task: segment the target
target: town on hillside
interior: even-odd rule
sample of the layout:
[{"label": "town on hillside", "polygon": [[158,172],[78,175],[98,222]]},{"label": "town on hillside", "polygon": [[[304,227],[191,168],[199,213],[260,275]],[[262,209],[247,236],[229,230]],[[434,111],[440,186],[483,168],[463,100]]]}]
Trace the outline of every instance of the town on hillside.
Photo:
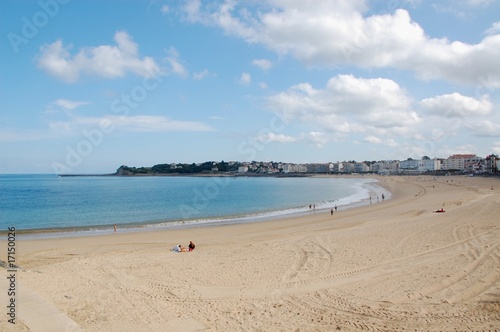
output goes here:
[{"label": "town on hillside", "polygon": [[392,174],[463,174],[498,174],[500,163],[499,155],[489,155],[483,158],[473,154],[455,154],[445,158],[430,158],[426,156],[418,160],[410,158],[403,160],[365,161],[361,162],[351,161],[320,163],[294,164],[294,163],[254,161],[248,162],[229,161],[225,162],[208,161],[203,163],[194,163],[190,164],[176,163],[160,164],[150,167],[134,167],[122,166],[117,169],[116,175],[141,175],[208,174],[257,175],[280,175],[297,176],[311,174],[351,174],[356,173],[361,174],[368,173],[385,175]]}]

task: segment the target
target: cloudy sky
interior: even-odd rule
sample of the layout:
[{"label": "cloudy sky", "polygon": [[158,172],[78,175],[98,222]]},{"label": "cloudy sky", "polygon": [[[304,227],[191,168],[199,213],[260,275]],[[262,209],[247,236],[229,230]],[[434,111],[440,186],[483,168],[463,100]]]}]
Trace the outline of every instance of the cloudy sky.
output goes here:
[{"label": "cloudy sky", "polygon": [[120,165],[149,166],[160,163],[180,162],[272,160],[297,163],[351,160],[377,160],[448,156],[455,153],[500,154],[500,1],[491,0],[395,1],[369,0],[331,1],[310,0],[186,1],[117,1],[49,0],[31,1],[1,0],[0,8],[0,173],[110,173]]}]

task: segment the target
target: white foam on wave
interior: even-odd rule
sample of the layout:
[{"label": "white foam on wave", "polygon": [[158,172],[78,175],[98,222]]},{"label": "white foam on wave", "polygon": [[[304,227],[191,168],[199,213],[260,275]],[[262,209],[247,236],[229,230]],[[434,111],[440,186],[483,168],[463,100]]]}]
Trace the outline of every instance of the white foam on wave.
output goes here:
[{"label": "white foam on wave", "polygon": [[189,220],[181,220],[164,222],[144,225],[146,227],[165,228],[186,227],[199,226],[213,224],[222,224],[239,223],[261,221],[276,219],[292,216],[307,215],[313,212],[319,212],[329,210],[335,208],[351,208],[356,206],[369,204],[370,197],[377,194],[380,198],[384,194],[385,199],[389,199],[391,196],[390,192],[381,187],[376,184],[377,180],[371,179],[364,179],[350,186],[356,190],[352,195],[335,200],[315,203],[315,208],[310,208],[309,205],[298,207],[271,211],[251,214],[240,216],[209,218],[204,218]]},{"label": "white foam on wave", "polygon": [[[339,199],[328,201],[316,202],[314,210],[307,205],[291,208],[237,216],[226,216],[210,218],[203,218],[187,220],[181,220],[147,223],[140,223],[124,225],[120,225],[120,233],[125,232],[130,232],[145,231],[153,229],[166,229],[205,226],[217,224],[221,225],[239,223],[264,221],[283,218],[293,216],[308,215],[328,211],[336,206],[343,209],[352,208],[357,206],[370,204],[370,196],[374,204],[377,196],[381,198],[383,194],[386,200],[391,198],[391,193],[383,188],[377,185],[377,180],[371,179],[361,179],[350,187],[355,189],[355,193]],[[84,229],[69,231],[42,233],[24,234],[23,238],[47,238],[74,236],[92,236],[109,234],[113,232],[109,225],[105,226],[96,226]]]}]

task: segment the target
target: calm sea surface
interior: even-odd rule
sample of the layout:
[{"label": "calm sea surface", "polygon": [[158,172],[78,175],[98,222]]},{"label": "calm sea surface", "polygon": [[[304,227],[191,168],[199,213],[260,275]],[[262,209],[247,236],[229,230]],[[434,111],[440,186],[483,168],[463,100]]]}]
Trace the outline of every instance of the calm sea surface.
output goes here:
[{"label": "calm sea surface", "polygon": [[0,175],[0,223],[4,229],[13,225],[17,230],[71,228],[84,228],[93,229],[106,228],[116,223],[121,227],[156,226],[169,226],[181,224],[192,224],[212,222],[241,222],[296,213],[308,213],[310,204],[315,204],[317,211],[337,205],[341,207],[365,200],[371,195],[381,189],[371,179],[337,178],[208,177],[60,177],[54,175]]}]

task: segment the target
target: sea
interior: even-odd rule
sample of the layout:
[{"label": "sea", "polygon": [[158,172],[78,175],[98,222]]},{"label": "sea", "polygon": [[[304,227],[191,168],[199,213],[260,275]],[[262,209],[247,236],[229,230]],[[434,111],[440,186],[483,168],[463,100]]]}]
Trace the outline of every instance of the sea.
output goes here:
[{"label": "sea", "polygon": [[390,193],[376,184],[376,180],[368,178],[322,177],[267,177],[223,176],[219,177],[185,176],[149,176],[145,177],[101,176],[78,176],[62,177],[55,175],[19,175],[0,175],[0,224],[3,228],[14,227],[18,230],[71,232],[85,235],[109,232],[116,223],[121,231],[156,228],[193,227],[216,223],[223,224],[261,221],[295,215],[326,212],[335,207],[343,209],[362,204],[369,204],[370,198],[375,203],[375,196],[390,198]]}]

